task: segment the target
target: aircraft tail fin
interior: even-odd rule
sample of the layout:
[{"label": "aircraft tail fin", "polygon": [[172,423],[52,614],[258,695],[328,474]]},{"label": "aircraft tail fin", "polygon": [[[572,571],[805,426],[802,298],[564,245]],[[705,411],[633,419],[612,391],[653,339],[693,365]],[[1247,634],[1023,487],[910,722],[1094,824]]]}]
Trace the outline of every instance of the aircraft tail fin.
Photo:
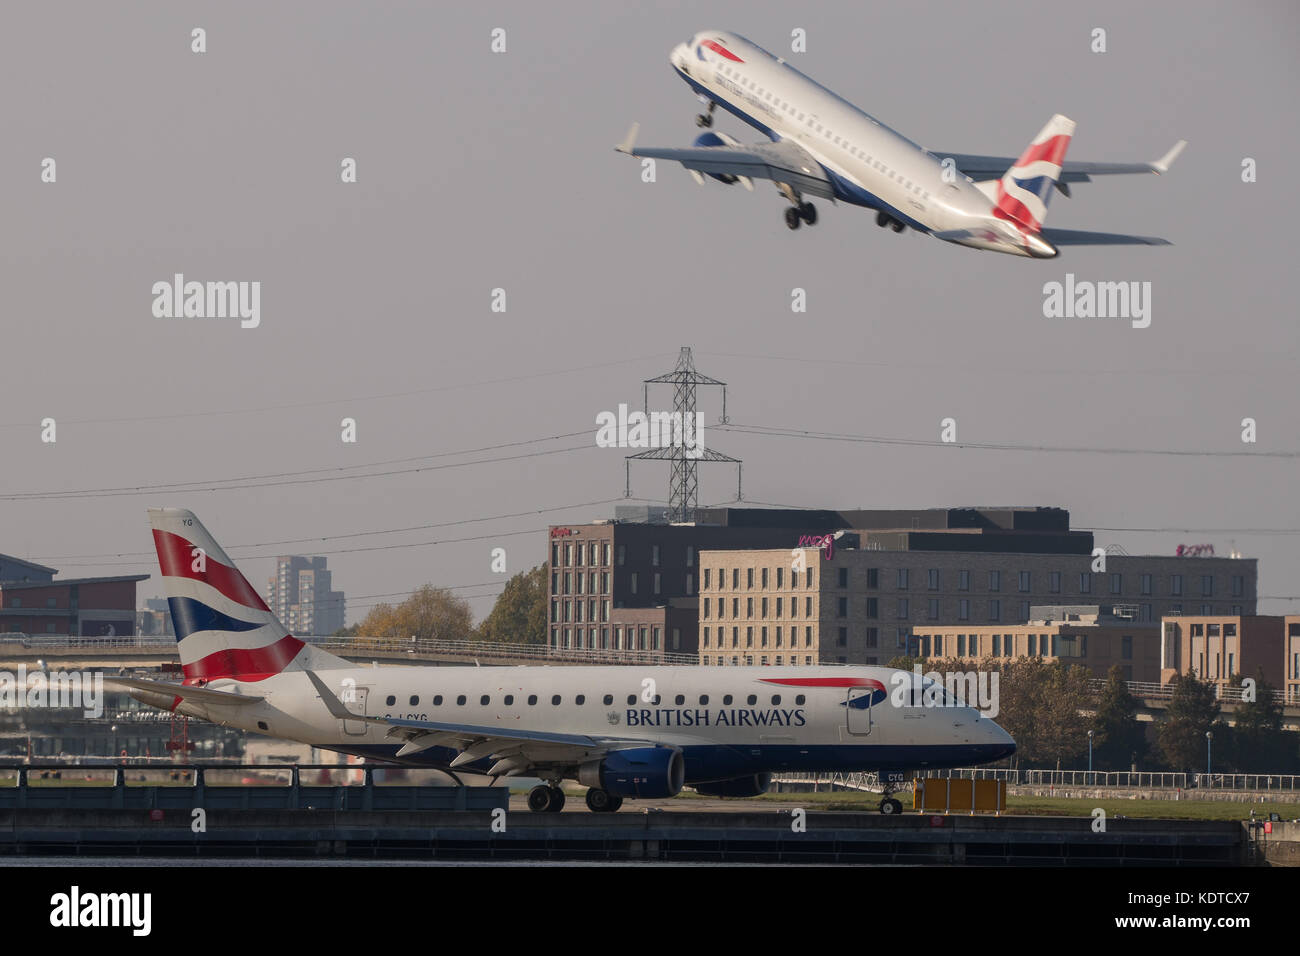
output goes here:
[{"label": "aircraft tail fin", "polygon": [[1055,114],[1047,123],[1017,160],[998,181],[994,200],[995,216],[1011,220],[1032,231],[1039,232],[1045,220],[1048,202],[1061,173],[1064,159],[1076,126],[1075,122],[1060,114]]},{"label": "aircraft tail fin", "polygon": [[290,634],[192,511],[168,508],[148,511],[185,679],[207,680],[225,678],[254,682],[288,670],[350,668],[352,664],[306,643]]}]

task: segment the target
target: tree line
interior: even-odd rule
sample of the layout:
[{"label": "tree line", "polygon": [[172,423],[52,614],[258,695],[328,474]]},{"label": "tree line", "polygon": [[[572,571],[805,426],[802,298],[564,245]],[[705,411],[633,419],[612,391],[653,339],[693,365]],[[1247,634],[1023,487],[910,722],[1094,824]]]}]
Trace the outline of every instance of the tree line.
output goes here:
[{"label": "tree line", "polygon": [[[1154,740],[1150,742],[1138,714],[1140,703],[1128,689],[1120,666],[1112,666],[1103,689],[1094,695],[1089,668],[1035,658],[927,661],[903,656],[890,661],[889,666],[943,673],[995,670],[999,676],[998,722],[1017,742],[1016,766],[1032,769],[1088,769],[1088,732],[1092,730],[1092,768],[1097,771],[1158,770],[1197,773],[1209,770],[1215,773],[1300,773],[1300,734],[1283,730],[1283,706],[1262,676],[1256,677],[1255,700],[1240,703],[1227,724],[1212,682],[1199,680],[1193,673],[1173,677],[1170,704],[1162,714],[1156,712]],[[1241,684],[1239,674],[1231,682]]]}]

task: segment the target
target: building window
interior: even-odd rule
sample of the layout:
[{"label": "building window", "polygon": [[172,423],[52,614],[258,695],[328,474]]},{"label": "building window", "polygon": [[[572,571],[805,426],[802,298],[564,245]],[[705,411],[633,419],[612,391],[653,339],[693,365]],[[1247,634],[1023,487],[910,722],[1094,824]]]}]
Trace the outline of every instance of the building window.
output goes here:
[{"label": "building window", "polygon": [[747,589],[753,589],[754,585],[754,568],[746,568],[746,585]]},{"label": "building window", "polygon": [[693,593],[694,589],[694,578],[692,574],[688,573],[686,576],[686,594],[689,595]]},{"label": "building window", "polygon": [[617,566],[624,566],[626,559],[626,546],[621,544],[617,546]]},{"label": "building window", "polygon": [[1152,594],[1152,575],[1148,573],[1140,575],[1140,593],[1144,596],[1148,596]]},{"label": "building window", "polygon": [[989,573],[989,581],[988,590],[991,592],[996,592],[1000,591],[1000,571],[996,570],[991,570]]},{"label": "building window", "polygon": [[634,595],[638,593],[638,572],[630,572],[630,592]]},{"label": "building window", "polygon": [[927,585],[929,590],[940,590],[940,571],[937,569],[929,569]]},{"label": "building window", "polygon": [[963,658],[966,656],[966,634],[957,634],[957,658]]},{"label": "building window", "polygon": [[1123,660],[1131,660],[1133,656],[1133,640],[1132,636],[1126,635],[1121,637],[1121,655]]},{"label": "building window", "polygon": [[905,598],[899,598],[897,604],[897,615],[899,620],[907,620],[909,617],[909,600]]},{"label": "building window", "polygon": [[732,568],[732,590],[739,590],[739,568]]},{"label": "building window", "polygon": [[1213,596],[1213,575],[1203,575],[1201,579],[1201,596]]},{"label": "building window", "polygon": [[606,566],[610,565],[610,543],[605,541],[602,545],[602,564]]},{"label": "building window", "polygon": [[558,566],[560,563],[560,547],[558,543],[552,543],[551,548],[551,562],[552,566]]},{"label": "building window", "polygon": [[709,590],[711,587],[711,568],[705,568],[703,572],[703,577],[702,590]]},{"label": "building window", "polygon": [[867,589],[875,589],[879,587],[879,569],[875,568],[867,568]]},{"label": "building window", "polygon": [[1118,573],[1110,573],[1110,594],[1122,594],[1122,574]]},{"label": "building window", "polygon": [[695,563],[695,550],[693,546],[688,545],[686,548],[686,567],[693,567]]},{"label": "building window", "polygon": [[[847,616],[847,611],[848,599],[845,597],[841,597],[837,599],[837,617],[843,618]],[[868,616],[874,616],[869,611]]]},{"label": "building window", "polygon": [[779,589],[783,586],[783,567],[778,566],[776,570],[775,583],[776,581],[776,588]]},{"label": "building window", "polygon": [[964,591],[968,591],[970,586],[970,574],[969,570],[958,570],[958,590]]},{"label": "building window", "polygon": [[874,627],[867,627],[866,630],[865,647],[869,648],[876,648],[878,644],[878,629]]},{"label": "building window", "polygon": [[939,599],[930,599],[928,602],[928,618],[931,620],[937,620],[940,615],[940,603]]},{"label": "building window", "polygon": [[[878,618],[878,598],[868,598],[866,602],[866,617],[873,619]],[[842,598],[842,602],[846,600]]]},{"label": "building window", "polygon": [[970,608],[970,604],[969,599],[960,599],[958,603],[958,619],[964,621],[969,620]]},{"label": "building window", "polygon": [[761,568],[761,581],[760,588],[766,590],[769,586],[769,580],[768,567]]},{"label": "building window", "polygon": [[1231,577],[1231,594],[1235,597],[1241,597],[1244,593],[1244,577],[1239,575]]},{"label": "building window", "polygon": [[847,627],[839,627],[838,630],[837,645],[842,647],[847,646]]},{"label": "building window", "polygon": [[651,546],[651,564],[656,567],[660,565],[660,558],[661,550],[659,545],[656,544]]},{"label": "building window", "polygon": [[905,568],[899,568],[897,571],[897,585],[898,589],[903,590],[907,589],[909,585],[909,571]]},{"label": "building window", "polygon": [[812,609],[812,597],[805,597],[805,617],[811,618],[813,614]]},{"label": "building window", "polygon": [[1090,594],[1092,589],[1092,576],[1091,572],[1081,572],[1079,579],[1079,590],[1081,594]]},{"label": "building window", "polygon": [[746,647],[751,648],[754,646],[754,641],[753,626],[746,627]]},{"label": "building window", "polygon": [[1171,575],[1171,596],[1182,596],[1183,592],[1183,576],[1180,574]]},{"label": "building window", "polygon": [[765,648],[768,646],[768,628],[764,626],[760,628],[760,647]]},{"label": "building window", "polygon": [[585,564],[584,557],[585,548],[583,543],[578,543],[576,546],[576,557],[575,564],[581,566]]},{"label": "building window", "polygon": [[783,598],[777,597],[775,601],[775,615],[777,619],[782,619],[783,602]]},{"label": "building window", "polygon": [[1001,635],[995,633],[992,637],[992,656],[997,657],[1001,656],[1001,647],[1000,643],[1001,639]]},{"label": "building window", "polygon": [[760,616],[765,619],[768,617],[768,597],[761,597],[761,612]]},{"label": "building window", "polygon": [[1019,574],[1018,588],[1021,593],[1028,593],[1031,589],[1031,572],[1023,569]]},{"label": "building window", "polygon": [[754,599],[750,597],[746,599],[746,617],[752,619],[754,615]]},{"label": "building window", "polygon": [[847,567],[841,567],[837,569],[837,587],[842,588],[848,588],[848,571]]},{"label": "building window", "polygon": [[1057,571],[1049,572],[1049,591],[1052,593],[1060,593],[1061,589],[1061,572]]},{"label": "building window", "polygon": [[658,596],[661,592],[661,575],[658,571],[653,574],[653,593]]},{"label": "building window", "polygon": [[991,599],[989,603],[989,620],[992,622],[1000,622],[1000,599]]},{"label": "building window", "polygon": [[1029,619],[1031,606],[1029,601],[1022,601],[1020,607],[1020,613],[1019,617],[1022,622],[1027,622]]}]

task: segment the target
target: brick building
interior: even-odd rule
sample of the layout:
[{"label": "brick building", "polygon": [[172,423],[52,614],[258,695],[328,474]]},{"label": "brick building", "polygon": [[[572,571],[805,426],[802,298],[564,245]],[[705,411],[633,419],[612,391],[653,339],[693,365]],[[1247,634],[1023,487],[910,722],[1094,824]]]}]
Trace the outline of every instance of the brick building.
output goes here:
[{"label": "brick building", "polygon": [[66,635],[96,637],[134,636],[135,630],[136,584],[150,575],[140,575],[55,579],[58,570],[5,555],[0,555],[0,632],[15,632],[31,635]]}]

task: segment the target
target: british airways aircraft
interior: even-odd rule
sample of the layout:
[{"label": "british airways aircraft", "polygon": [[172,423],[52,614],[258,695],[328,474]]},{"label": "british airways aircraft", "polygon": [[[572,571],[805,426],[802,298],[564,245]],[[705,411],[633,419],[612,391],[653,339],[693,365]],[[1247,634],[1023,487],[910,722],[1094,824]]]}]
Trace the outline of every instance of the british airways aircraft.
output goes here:
[{"label": "british airways aircraft", "polygon": [[[148,706],[365,758],[496,778],[525,775],[546,781],[529,792],[528,805],[533,812],[560,811],[565,801],[559,782],[569,778],[587,786],[586,804],[592,812],[616,812],[624,798],[672,798],[687,784],[704,795],[749,797],[766,791],[774,772],[895,771],[962,766],[998,760],[1016,751],[1013,739],[972,707],[949,706],[940,686],[918,675],[887,668],[834,666],[758,667],[561,666],[551,667],[360,667],[291,636],[191,511],[150,508],[149,514],[185,679],[180,683],[123,677],[106,678]],[[897,814],[902,805],[886,791],[880,811]]]},{"label": "british airways aircraft", "polygon": [[648,148],[636,146],[637,124],[616,149],[631,156],[678,161],[703,185],[705,175],[727,184],[740,183],[752,191],[754,178],[770,179],[790,204],[784,216],[789,229],[817,222],[817,208],[804,197],[815,196],[877,209],[877,224],[900,232],[907,227],[959,245],[1036,258],[1053,258],[1064,245],[1169,245],[1166,239],[1043,227],[1053,187],[1068,196],[1070,183],[1088,181],[1095,175],[1166,172],[1187,143],[1179,140],[1159,161],[1141,163],[1066,162],[1064,158],[1076,124],[1062,114],[1052,117],[1018,159],[923,149],[739,34],[705,30],[672,50],[669,62],[708,107],[695,121],[708,129],[718,105],[769,137],[771,143],[743,144],[725,133],[705,131],[690,148]]}]

